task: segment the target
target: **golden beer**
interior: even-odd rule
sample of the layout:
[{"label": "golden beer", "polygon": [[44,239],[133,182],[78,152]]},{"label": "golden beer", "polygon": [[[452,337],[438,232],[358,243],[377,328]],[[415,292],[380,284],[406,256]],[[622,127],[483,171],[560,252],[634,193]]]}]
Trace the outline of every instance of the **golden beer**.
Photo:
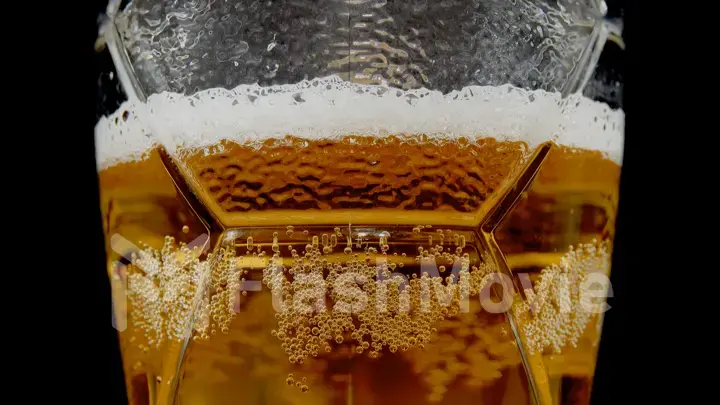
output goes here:
[{"label": "golden beer", "polygon": [[[621,115],[580,96],[565,102],[543,93],[532,94],[537,100],[477,116],[447,113],[456,120],[449,123],[418,115],[411,104],[399,102],[391,114],[376,121],[358,111],[345,112],[322,105],[318,117],[303,118],[293,112],[261,115],[278,105],[236,110],[253,118],[252,128],[242,128],[220,108],[200,108],[200,99],[179,101],[155,96],[146,105],[126,107],[98,125],[99,172],[109,274],[113,283],[115,324],[120,334],[125,372],[131,404],[365,405],[412,404],[588,404],[602,318],[601,299],[587,292],[593,275],[608,275],[620,172],[619,157],[609,142],[596,142],[603,135],[615,143]],[[536,124],[561,117],[562,107],[576,103],[589,111],[576,126],[559,118],[557,127]],[[477,111],[508,105],[504,87],[477,101]],[[437,103],[438,113],[473,110],[446,97]],[[202,112],[204,121],[190,124],[183,117]],[[337,97],[372,97],[349,89]],[[189,101],[197,110],[186,112]],[[126,147],[137,138],[136,149]]]}]

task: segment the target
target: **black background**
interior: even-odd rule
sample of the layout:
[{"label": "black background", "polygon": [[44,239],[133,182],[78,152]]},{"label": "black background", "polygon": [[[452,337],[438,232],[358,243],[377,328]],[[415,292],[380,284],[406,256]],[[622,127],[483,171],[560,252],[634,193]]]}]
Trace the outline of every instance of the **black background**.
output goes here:
[{"label": "black background", "polygon": [[[111,309],[109,283],[104,270],[105,264],[92,130],[99,114],[119,101],[97,87],[108,70],[108,58],[93,51],[101,2],[94,8],[88,3],[9,3],[4,15],[3,82],[6,98],[3,113],[3,167],[6,243],[4,267],[3,355],[6,374],[4,390],[11,403],[127,404],[116,335],[108,321]],[[676,2],[669,8],[658,3],[636,2],[607,1],[611,13],[624,16],[626,51],[603,56],[605,66],[623,80],[622,105],[626,113],[626,138],[612,275],[613,297],[608,300],[612,308],[606,315],[592,399],[593,404],[652,403],[656,401],[694,403],[702,391],[714,389],[714,372],[697,369],[691,362],[700,362],[713,369],[714,343],[709,326],[717,316],[703,313],[702,308],[714,309],[714,305],[697,306],[709,293],[697,294],[713,286],[712,277],[698,281],[692,276],[712,272],[713,237],[700,237],[698,228],[715,235],[713,200],[707,192],[713,189],[715,111],[692,92],[700,92],[714,100],[713,65],[706,55],[713,46],[714,10]]]}]

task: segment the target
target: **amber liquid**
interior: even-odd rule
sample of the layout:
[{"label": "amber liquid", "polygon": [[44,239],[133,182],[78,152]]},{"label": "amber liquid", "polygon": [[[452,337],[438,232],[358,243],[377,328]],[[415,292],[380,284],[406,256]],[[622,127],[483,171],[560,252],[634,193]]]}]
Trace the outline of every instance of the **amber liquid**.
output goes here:
[{"label": "amber liquid", "polygon": [[[571,246],[608,244],[612,239],[620,167],[598,152],[546,145],[534,150],[519,142],[479,141],[434,141],[422,136],[398,136],[385,139],[355,137],[332,141],[310,141],[292,138],[250,145],[222,143],[210,151],[169,156],[157,148],[145,160],[115,165],[100,172],[104,223],[109,242],[115,234],[127,241],[121,248],[108,242],[109,270],[116,294],[116,319],[128,319],[120,334],[126,375],[132,404],[351,404],[374,405],[405,403],[430,404],[588,404],[602,315],[592,316],[571,341],[537,346],[527,327],[535,318],[511,311],[490,313],[475,293],[465,306],[454,300],[423,313],[411,292],[401,309],[401,287],[389,285],[386,312],[375,309],[381,295],[367,283],[356,287],[370,298],[369,308],[350,317],[333,312],[342,295],[326,294],[324,316],[317,306],[309,316],[295,309],[280,316],[268,281],[268,265],[282,260],[290,301],[302,293],[298,273],[316,271],[330,290],[335,276],[347,271],[373,273],[382,259],[409,280],[420,279],[426,257],[445,270],[437,274],[446,286],[454,264],[465,263],[469,269],[510,275],[515,283],[514,303],[526,298],[518,286],[522,273],[537,285],[543,272],[567,258]],[[198,258],[205,261],[209,252],[226,252],[242,281],[213,281],[219,292],[205,329],[177,339],[158,333],[146,322],[156,315],[137,316],[150,301],[126,299],[121,287],[128,274],[143,272],[132,264],[131,252],[144,246],[161,251],[170,235],[174,244],[189,243],[208,248]],[[555,325],[534,321],[550,336]],[[499,302],[503,293],[492,289],[494,302]]]}]

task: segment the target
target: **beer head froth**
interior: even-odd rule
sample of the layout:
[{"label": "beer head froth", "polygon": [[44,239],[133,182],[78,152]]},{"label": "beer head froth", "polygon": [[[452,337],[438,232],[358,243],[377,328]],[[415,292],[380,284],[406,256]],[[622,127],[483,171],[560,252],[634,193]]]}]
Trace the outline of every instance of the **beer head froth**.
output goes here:
[{"label": "beer head froth", "polygon": [[501,140],[521,140],[533,146],[549,140],[564,145],[602,151],[619,164],[622,157],[624,115],[621,110],[612,110],[606,105],[578,95],[562,98],[559,93],[526,90],[510,86],[471,86],[445,94],[425,89],[403,90],[381,86],[356,84],[333,76],[289,85],[266,87],[255,85],[243,85],[231,90],[218,88],[206,90],[191,96],[168,92],[152,95],[146,103],[126,103],[113,115],[103,118],[96,126],[97,155],[99,168],[110,166],[119,161],[136,159],[154,145],[161,144],[171,153],[190,148],[208,148],[224,140],[242,143],[290,135],[312,139],[330,139],[351,134],[370,136],[383,136],[395,134],[422,134],[445,139],[491,137]]}]

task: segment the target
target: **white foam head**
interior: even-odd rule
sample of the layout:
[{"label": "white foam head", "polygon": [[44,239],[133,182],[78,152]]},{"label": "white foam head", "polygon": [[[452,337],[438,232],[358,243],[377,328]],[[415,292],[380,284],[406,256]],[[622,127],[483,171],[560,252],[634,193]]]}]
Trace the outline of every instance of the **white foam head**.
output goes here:
[{"label": "white foam head", "polygon": [[380,136],[401,133],[422,133],[445,138],[466,137],[470,138],[489,137],[505,140],[523,140],[533,147],[548,140],[564,145],[601,151],[619,164],[622,159],[625,113],[577,94],[563,99],[560,94],[543,91],[529,91],[508,85],[498,87],[472,86],[447,94],[423,89],[406,91],[381,86],[350,83],[335,76],[282,86],[262,87],[255,85],[242,85],[232,90],[211,89],[189,96],[173,93],[153,94],[146,103],[124,103],[112,116],[101,118],[96,127],[97,161],[100,169],[125,161],[141,159],[153,146],[162,145],[172,154],[182,148],[205,148],[224,140],[232,140],[240,143],[290,135],[313,139],[324,139],[353,134]]}]

